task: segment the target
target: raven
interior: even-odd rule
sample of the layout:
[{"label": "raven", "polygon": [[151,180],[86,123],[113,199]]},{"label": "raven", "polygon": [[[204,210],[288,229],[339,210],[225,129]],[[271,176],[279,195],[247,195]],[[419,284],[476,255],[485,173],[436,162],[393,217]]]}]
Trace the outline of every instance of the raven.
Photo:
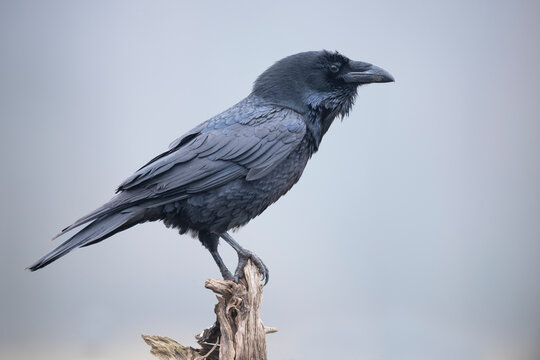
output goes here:
[{"label": "raven", "polygon": [[[119,185],[116,195],[108,202],[61,231],[55,238],[84,224],[89,224],[28,268],[32,271],[42,268],[76,248],[89,246],[140,223],[162,220],[166,226],[179,229],[180,234],[189,233],[200,240],[214,258],[224,279],[238,280],[243,274],[244,266],[250,258],[261,272],[264,282],[268,281],[269,271],[259,257],[241,246],[227,233],[230,229],[242,226],[258,215],[287,192],[299,179],[309,159],[318,149],[322,138],[336,117],[345,117],[351,109],[356,97],[358,86],[370,83],[394,82],[394,78],[386,71],[369,63],[351,60],[339,53],[324,50],[298,53],[278,61],[256,79],[252,91],[246,98],[222,113],[202,123],[173,142],[167,151],[155,157]],[[237,252],[239,260],[234,276],[226,267],[218,251],[220,237]]]}]

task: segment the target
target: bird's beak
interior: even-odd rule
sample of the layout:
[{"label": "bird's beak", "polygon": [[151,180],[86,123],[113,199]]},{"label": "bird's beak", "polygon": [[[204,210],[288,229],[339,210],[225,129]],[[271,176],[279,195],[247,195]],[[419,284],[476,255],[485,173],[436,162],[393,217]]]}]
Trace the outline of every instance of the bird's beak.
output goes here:
[{"label": "bird's beak", "polygon": [[368,63],[357,61],[350,61],[348,65],[349,65],[350,71],[343,75],[344,81],[348,83],[356,83],[361,84],[376,83],[395,82],[394,77],[384,69]]}]

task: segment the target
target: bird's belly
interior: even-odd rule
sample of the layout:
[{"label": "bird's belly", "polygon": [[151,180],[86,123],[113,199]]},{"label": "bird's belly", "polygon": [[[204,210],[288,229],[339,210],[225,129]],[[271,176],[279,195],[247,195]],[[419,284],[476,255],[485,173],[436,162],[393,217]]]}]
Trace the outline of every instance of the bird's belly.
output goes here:
[{"label": "bird's belly", "polygon": [[217,188],[193,195],[189,198],[165,207],[164,214],[164,221],[166,225],[180,228],[181,232],[192,231],[207,231],[219,233],[244,225],[250,220],[260,214],[270,205],[276,201],[289,190],[299,179],[310,156],[308,149],[300,146],[298,150],[294,151],[273,170],[267,175],[260,179],[253,181],[247,181],[244,177],[230,182]]}]

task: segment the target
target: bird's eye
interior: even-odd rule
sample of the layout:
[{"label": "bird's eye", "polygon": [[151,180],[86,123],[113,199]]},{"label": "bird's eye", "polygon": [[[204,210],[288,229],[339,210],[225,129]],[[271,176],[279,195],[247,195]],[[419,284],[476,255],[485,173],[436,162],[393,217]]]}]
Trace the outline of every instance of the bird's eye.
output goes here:
[{"label": "bird's eye", "polygon": [[329,67],[329,68],[331,72],[336,73],[339,71],[339,67],[337,65],[333,64]]}]

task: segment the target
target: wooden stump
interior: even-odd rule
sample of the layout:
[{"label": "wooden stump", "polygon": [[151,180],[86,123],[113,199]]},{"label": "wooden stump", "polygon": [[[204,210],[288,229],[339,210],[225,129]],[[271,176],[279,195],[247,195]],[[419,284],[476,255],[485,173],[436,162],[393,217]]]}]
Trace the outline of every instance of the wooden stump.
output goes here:
[{"label": "wooden stump", "polygon": [[262,294],[263,286],[261,282],[261,276],[257,268],[249,260],[244,269],[245,277],[237,284],[232,281],[213,279],[206,280],[205,287],[217,294],[218,302],[214,309],[217,319],[213,326],[205,330],[195,337],[201,349],[183,346],[170,338],[159,336],[142,335],[145,342],[152,347],[151,353],[161,360],[259,360],[266,360],[266,349],[265,334],[278,331],[277,329],[264,327],[260,317],[260,309],[262,301]]}]

